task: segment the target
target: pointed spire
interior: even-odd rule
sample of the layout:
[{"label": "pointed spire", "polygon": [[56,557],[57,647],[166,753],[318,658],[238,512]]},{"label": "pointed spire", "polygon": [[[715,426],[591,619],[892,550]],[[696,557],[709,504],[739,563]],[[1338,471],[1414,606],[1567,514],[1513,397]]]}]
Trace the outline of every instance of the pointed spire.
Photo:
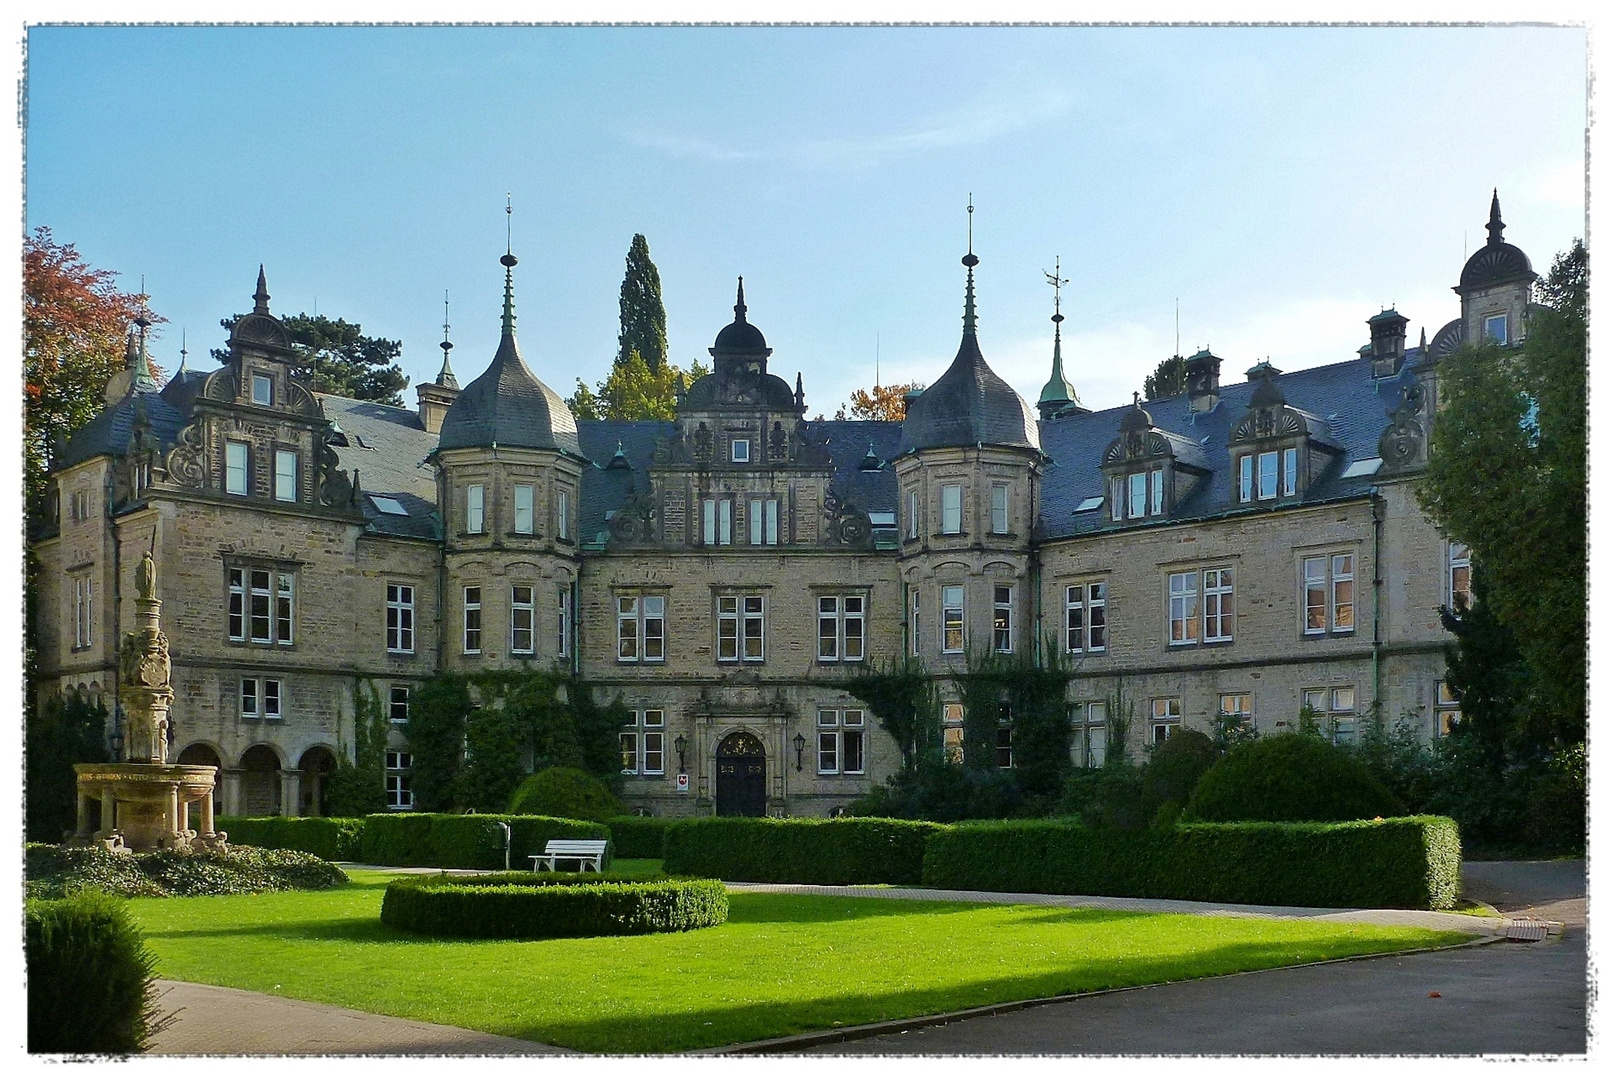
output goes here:
[{"label": "pointed spire", "polygon": [[146,347],[147,330],[152,321],[149,316],[146,308],[142,280],[141,310],[133,322],[138,329],[138,344],[131,357],[131,369],[134,373],[133,386],[135,390],[146,390],[155,389],[155,380],[150,368]]},{"label": "pointed spire", "polygon": [[1054,289],[1055,301],[1055,311],[1051,319],[1055,326],[1055,335],[1052,370],[1050,377],[1042,391],[1038,403],[1044,419],[1049,419],[1063,406],[1070,404],[1079,404],[1078,396],[1064,373],[1061,351],[1061,324],[1064,318],[1061,314],[1061,285],[1069,282],[1061,276],[1061,259],[1056,259],[1054,272],[1043,274]]},{"label": "pointed spire", "polygon": [[736,323],[745,323],[747,308],[745,303],[743,285],[743,278],[741,274],[738,278],[737,297],[734,309]]},{"label": "pointed spire", "polygon": [[174,374],[175,381],[181,376],[187,373],[188,343],[188,330],[182,327],[182,346],[180,352],[181,358],[181,362]]},{"label": "pointed spire", "polygon": [[518,260],[512,253],[512,198],[506,193],[506,254],[499,260],[505,268],[506,278],[502,322],[502,335],[513,338],[515,331],[515,321],[512,276],[512,268],[518,264]]},{"label": "pointed spire", "polygon": [[970,192],[968,208],[968,252],[961,261],[967,269],[964,316],[964,340],[975,338],[977,327],[974,286],[974,267],[980,262],[972,250],[972,216],[974,209]]},{"label": "pointed spire", "polygon": [[451,368],[449,355],[453,345],[449,337],[450,325],[448,317],[449,309],[448,295],[445,290],[444,305],[444,322],[443,326],[444,334],[440,347],[443,351],[443,364],[435,380],[435,384],[451,389],[459,389],[458,381]]},{"label": "pointed spire", "polygon": [[1487,227],[1489,245],[1497,245],[1503,242],[1503,235],[1504,223],[1501,218],[1501,214],[1497,188],[1495,188],[1492,197],[1490,216]]},{"label": "pointed spire", "polygon": [[1425,326],[1422,326],[1420,334],[1420,340],[1419,347],[1422,352],[1425,353],[1427,348],[1427,342]]},{"label": "pointed spire", "polygon": [[804,394],[802,376],[801,372],[797,371],[797,377],[795,389],[795,403],[797,408],[804,409]]},{"label": "pointed spire", "polygon": [[266,284],[266,277],[263,264],[260,263],[260,267],[254,299],[255,300],[254,313],[265,315],[269,314],[268,302],[270,298]]}]

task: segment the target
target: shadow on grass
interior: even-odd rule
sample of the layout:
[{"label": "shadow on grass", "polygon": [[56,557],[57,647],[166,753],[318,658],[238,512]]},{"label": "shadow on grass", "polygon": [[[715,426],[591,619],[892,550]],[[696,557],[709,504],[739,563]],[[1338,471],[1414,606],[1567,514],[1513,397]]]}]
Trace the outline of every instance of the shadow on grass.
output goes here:
[{"label": "shadow on grass", "polygon": [[1142,957],[1116,962],[1112,957],[1074,963],[1061,970],[910,990],[828,996],[783,1002],[744,1003],[728,1008],[691,1009],[681,1012],[616,1010],[588,1021],[512,1025],[498,1033],[596,1053],[662,1053],[724,1046],[736,1043],[889,1020],[908,1019],[986,1005],[1261,970],[1306,962],[1415,947],[1416,942],[1366,937],[1300,946],[1282,942],[1244,943],[1194,950],[1190,956]]},{"label": "shadow on grass", "polygon": [[378,917],[349,917],[298,921],[280,921],[258,925],[216,928],[145,930],[144,935],[150,941],[257,938],[293,938],[322,942],[402,942],[429,940],[397,932],[381,924]]},{"label": "shadow on grass", "polygon": [[[1095,923],[1123,921],[1153,916],[1149,913],[1090,908],[1069,908],[1033,905],[1007,905],[964,902],[830,896],[809,894],[730,893],[729,924],[791,923],[804,924],[855,921],[879,918],[907,918],[917,915],[945,915],[977,911],[982,908],[1011,909],[1014,920],[1049,922],[1068,920]],[[1037,908],[1036,914],[1027,913],[1026,908]]]}]

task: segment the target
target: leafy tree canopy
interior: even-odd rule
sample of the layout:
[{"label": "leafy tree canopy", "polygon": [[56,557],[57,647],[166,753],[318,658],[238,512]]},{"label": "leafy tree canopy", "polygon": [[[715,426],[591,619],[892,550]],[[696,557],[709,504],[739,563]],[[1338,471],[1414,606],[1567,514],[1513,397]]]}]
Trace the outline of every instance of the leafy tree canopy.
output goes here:
[{"label": "leafy tree canopy", "polygon": [[857,389],[851,393],[849,411],[842,405],[836,414],[835,419],[904,421],[906,411],[906,395],[913,391],[923,389],[924,385],[918,381],[884,386],[876,385],[870,390]]},{"label": "leafy tree canopy", "polygon": [[1550,306],[1531,310],[1526,339],[1519,348],[1486,344],[1463,347],[1440,363],[1441,405],[1433,423],[1428,469],[1419,493],[1424,509],[1448,536],[1468,544],[1485,571],[1495,617],[1513,633],[1554,736],[1569,745],[1583,741],[1585,717],[1586,401],[1586,320],[1587,254],[1579,242],[1558,257],[1539,294]]},{"label": "leafy tree canopy", "polygon": [[1153,375],[1147,376],[1144,381],[1143,400],[1157,400],[1175,396],[1185,392],[1187,388],[1185,358],[1177,354],[1160,362]]},{"label": "leafy tree canopy", "polygon": [[[290,366],[292,376],[319,392],[396,406],[404,405],[399,391],[408,386],[409,380],[395,361],[401,352],[401,341],[363,335],[361,324],[325,316],[301,313],[281,319],[300,358]],[[227,350],[213,349],[210,354],[221,363],[229,358]],[[234,316],[220,321],[226,331],[232,330],[239,316]]]},{"label": "leafy tree canopy", "polygon": [[[126,334],[148,298],[143,294],[121,292],[115,287],[116,272],[89,266],[72,244],[57,244],[49,228],[41,226],[24,238],[25,414],[25,490],[31,505],[43,494],[49,448],[95,417],[104,406],[103,391],[110,377],[123,368]],[[147,313],[153,324],[167,321],[160,316]]]},{"label": "leafy tree canopy", "polygon": [[651,261],[646,237],[635,233],[626,260],[626,269],[620,292],[620,325],[619,346],[615,364],[620,367],[636,352],[652,373],[659,375],[667,365],[666,314],[662,299],[660,277],[655,264]]},{"label": "leafy tree canopy", "polygon": [[694,360],[686,373],[675,365],[663,364],[657,372],[635,351],[623,362],[616,363],[605,380],[597,384],[597,392],[591,390],[578,378],[576,393],[566,401],[577,419],[640,420],[669,420],[675,418],[678,396],[689,384],[710,372],[709,368]]}]

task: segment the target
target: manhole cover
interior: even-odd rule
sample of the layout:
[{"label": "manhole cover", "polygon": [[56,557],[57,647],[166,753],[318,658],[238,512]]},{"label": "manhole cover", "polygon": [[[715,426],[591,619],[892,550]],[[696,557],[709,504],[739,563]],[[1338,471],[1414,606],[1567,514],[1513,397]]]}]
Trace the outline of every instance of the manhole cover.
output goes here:
[{"label": "manhole cover", "polygon": [[1507,920],[1503,927],[1503,933],[1506,939],[1511,941],[1536,942],[1544,940],[1547,935],[1547,927],[1545,923],[1536,919],[1523,918]]}]

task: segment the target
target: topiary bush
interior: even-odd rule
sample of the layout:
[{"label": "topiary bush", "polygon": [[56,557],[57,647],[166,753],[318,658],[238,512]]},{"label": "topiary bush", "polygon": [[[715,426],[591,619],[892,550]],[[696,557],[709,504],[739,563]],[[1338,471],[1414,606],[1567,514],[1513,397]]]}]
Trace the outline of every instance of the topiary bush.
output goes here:
[{"label": "topiary bush", "polygon": [[[510,869],[529,865],[529,855],[542,853],[550,839],[611,839],[610,828],[595,822],[536,816],[510,815],[388,814],[366,817],[362,843],[362,861],[379,865],[502,870],[504,866],[504,838],[500,822],[511,826]],[[603,865],[607,868],[614,852],[607,847]]]},{"label": "topiary bush", "polygon": [[1184,728],[1153,748],[1142,771],[1141,794],[1143,814],[1151,820],[1168,804],[1174,804],[1177,816],[1188,802],[1202,777],[1221,756],[1209,734]]},{"label": "topiary bush", "polygon": [[25,943],[28,1003],[28,1049],[30,1053],[131,1054],[146,1050],[149,1040],[163,1025],[155,1008],[154,961],[124,903],[102,893],[87,891],[62,900],[27,900],[25,907]]},{"label": "topiary bush", "polygon": [[918,884],[921,878],[925,846],[930,836],[949,827],[930,822],[870,818],[812,819],[722,818],[685,819],[669,824],[664,833],[665,872],[740,881],[818,884]]},{"label": "topiary bush", "polygon": [[303,851],[327,860],[357,861],[362,855],[363,818],[220,817],[215,820],[215,828],[227,833],[230,843],[268,849]]},{"label": "topiary bush", "polygon": [[232,846],[228,851],[185,854],[168,851],[138,854],[114,853],[99,847],[65,847],[46,845],[27,845],[25,866],[27,895],[32,898],[59,898],[90,889],[118,896],[158,897],[238,894],[335,888],[349,880],[340,868],[305,852]]},{"label": "topiary bush", "polygon": [[539,770],[524,780],[511,798],[509,808],[511,813],[601,822],[623,815],[625,808],[605,784],[592,775],[580,769],[556,766]]},{"label": "topiary bush", "polygon": [[1438,816],[1332,823],[1207,823],[1134,832],[1094,829],[1064,822],[997,822],[960,825],[930,836],[925,855],[922,884],[938,888],[1177,899],[1229,903],[1333,907],[1449,908],[1456,903],[1460,886],[1460,837],[1454,822]]},{"label": "topiary bush", "polygon": [[1340,821],[1403,815],[1406,808],[1369,770],[1347,752],[1316,737],[1294,733],[1262,738],[1235,748],[1203,774],[1187,807],[1187,818],[1206,821]]},{"label": "topiary bush", "polygon": [[1149,823],[1143,809],[1144,770],[1121,758],[1113,758],[1101,767],[1075,770],[1066,782],[1063,795],[1057,808],[1058,816],[1077,817],[1082,823],[1095,828],[1118,829],[1140,829]]},{"label": "topiary bush", "polygon": [[381,913],[381,923],[396,930],[441,937],[506,938],[544,938],[614,936],[683,931],[722,924],[728,916],[727,892],[720,882],[707,880],[649,880],[593,875],[505,874],[483,878],[437,877],[394,882],[387,887]]},{"label": "topiary bush", "polygon": [[670,822],[666,819],[635,816],[617,816],[607,822],[612,837],[614,856],[620,858],[663,858],[664,832]]}]

